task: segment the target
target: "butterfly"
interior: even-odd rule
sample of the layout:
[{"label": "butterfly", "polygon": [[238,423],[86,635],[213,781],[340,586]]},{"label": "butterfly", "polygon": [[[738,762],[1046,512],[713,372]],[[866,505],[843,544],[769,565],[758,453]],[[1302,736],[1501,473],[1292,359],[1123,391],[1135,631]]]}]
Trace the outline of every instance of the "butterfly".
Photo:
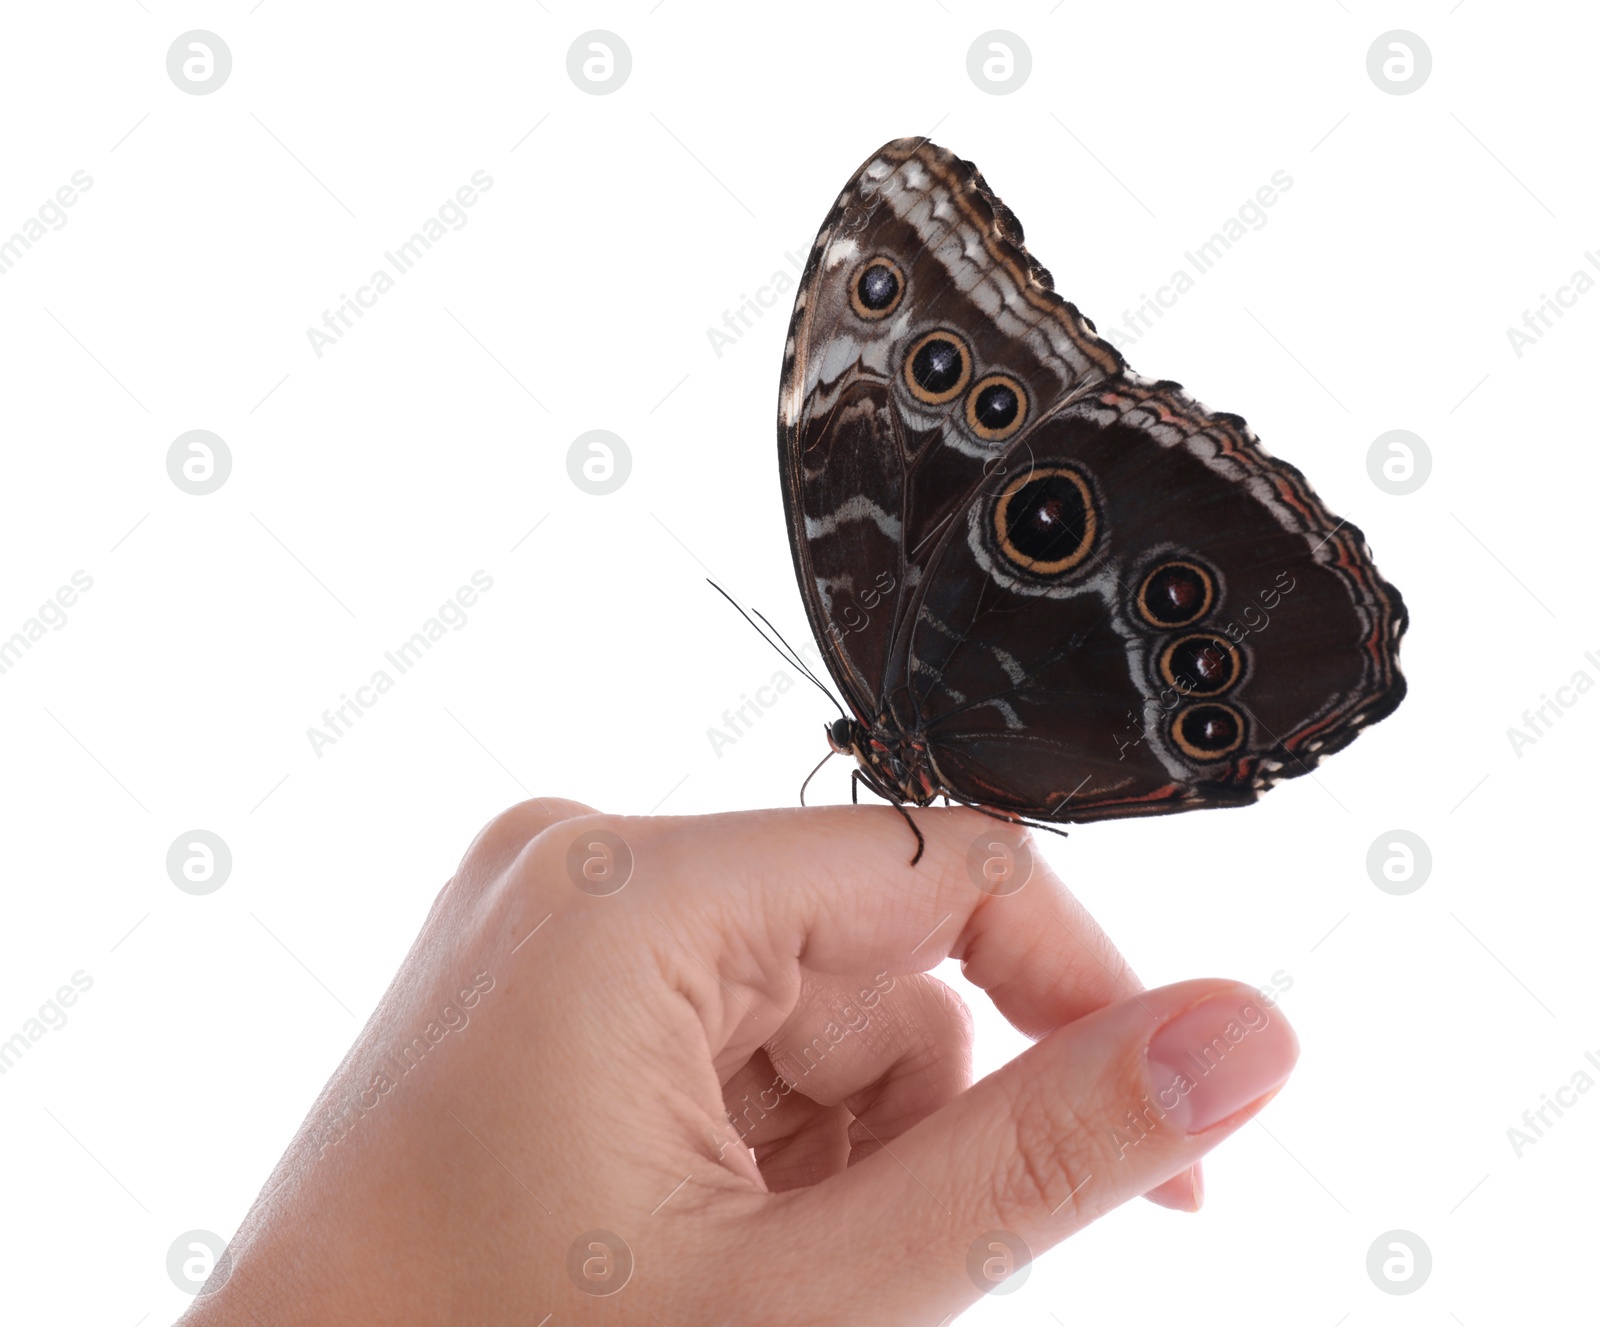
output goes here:
[{"label": "butterfly", "polygon": [[811,628],[850,713],[827,726],[829,751],[856,757],[852,779],[903,810],[941,797],[1038,826],[1251,803],[1278,781],[1304,774],[1396,708],[1406,691],[1396,655],[1408,618],[1400,593],[1377,573],[1361,532],[1329,512],[1297,469],[1267,454],[1240,416],[1209,411],[1172,382],[1138,377],[1025,249],[1021,225],[972,164],[922,138],[889,142],[856,171],[822,225],[798,287],[785,350],[777,420],[783,496],[793,560]]}]

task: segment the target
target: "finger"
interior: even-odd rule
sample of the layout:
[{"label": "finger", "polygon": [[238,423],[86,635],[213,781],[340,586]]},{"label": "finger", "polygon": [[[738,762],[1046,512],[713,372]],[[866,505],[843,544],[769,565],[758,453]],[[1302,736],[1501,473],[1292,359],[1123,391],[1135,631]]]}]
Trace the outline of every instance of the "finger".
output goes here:
[{"label": "finger", "polygon": [[991,822],[978,826],[977,849],[968,848],[968,875],[973,875],[974,856],[983,858],[976,871],[987,880],[995,874],[991,863],[1002,862],[1007,870],[984,906],[981,926],[970,926],[955,942],[966,979],[985,991],[1017,1029],[1035,1040],[1062,1024],[1143,990],[1143,982],[1080,901],[1064,886],[1034,850],[1031,837],[1024,828]]},{"label": "finger", "polygon": [[[609,817],[559,827],[547,847],[545,870],[553,869],[573,834],[601,827],[622,837],[635,857],[633,900],[674,893],[693,914],[687,927],[711,915],[720,925],[710,936],[674,930],[681,978],[702,988],[696,1006],[720,1015],[707,1029],[720,1063],[742,1064],[768,1034],[771,1018],[786,1018],[794,1000],[794,954],[803,953],[808,966],[832,972],[925,970],[950,953],[962,959],[965,976],[987,991],[1008,1020],[1032,1037],[1143,989],[1139,979],[1096,922],[1034,853],[1026,831],[964,809],[919,811],[928,850],[913,868],[903,821],[886,807],[838,807],[642,821]],[[1198,1175],[1186,1187],[1156,1195],[1156,1201],[1193,1210]],[[736,993],[745,982],[769,998],[769,1008]],[[774,867],[797,862],[805,884]],[[737,967],[717,960],[732,950],[745,961]]]},{"label": "finger", "polygon": [[967,1009],[949,988],[930,976],[834,978],[802,972],[798,1003],[781,1029],[723,1086],[723,1102],[737,1139],[754,1149],[768,1188],[775,1192],[818,1182],[873,1152],[958,1095],[971,1083],[972,1022]]},{"label": "finger", "polygon": [[[1008,1272],[1116,1206],[1187,1168],[1254,1114],[1287,1078],[1299,1050],[1284,1016],[1242,984],[1205,980],[1179,983],[1110,1006],[1056,1031],[901,1138],[893,1147],[772,1212],[774,1233],[788,1231],[787,1258],[843,1260],[841,1275],[905,1317],[923,1311],[931,1320],[971,1302],[988,1287],[974,1269],[997,1265]],[[985,1250],[997,1243],[1015,1262],[989,1257]],[[796,1247],[796,1225],[813,1235],[806,1247]],[[856,1306],[860,1317],[871,1318],[875,1302]]]},{"label": "finger", "polygon": [[1200,1211],[1204,1201],[1203,1162],[1197,1163],[1147,1192],[1144,1197],[1155,1204],[1174,1210],[1193,1213]]},{"label": "finger", "polygon": [[846,1107],[851,1118],[849,1164],[858,1162],[952,1100],[971,1084],[972,1015],[945,984],[926,974],[847,979],[804,975],[801,997],[793,1014],[766,1047],[776,1071],[814,1102]]},{"label": "finger", "polygon": [[845,1107],[849,1118],[849,1164],[863,1159],[957,1096],[971,1081],[972,1020],[965,1006],[945,984],[926,974],[871,979],[818,977],[806,972],[796,1010],[765,1048],[776,1071],[796,1092],[821,1105]]},{"label": "finger", "polygon": [[[1075,896],[1059,888],[1054,926],[1036,934],[1028,930],[1035,917],[1004,906],[1013,889],[1025,887],[1033,858],[1031,841],[1021,829],[998,824],[988,829],[984,842],[983,867],[999,864],[1009,868],[987,929],[974,937],[966,952],[963,970],[968,980],[986,990],[1020,1030],[1036,1039],[1060,1024],[1063,1015],[1088,1013],[1121,996],[1133,996],[1145,990],[1144,984]],[[1018,948],[1059,947],[1065,943],[1080,949],[1083,959],[1100,965],[1108,980],[1067,993],[1053,975],[1060,967],[1046,954],[1020,966],[1013,957]],[[1203,1177],[1200,1162],[1144,1195],[1156,1204],[1180,1211],[1197,1212],[1203,1200]],[[1047,870],[1040,885],[1054,889],[1055,879]]]},{"label": "finger", "polygon": [[843,1170],[848,1163],[850,1114],[841,1104],[825,1105],[796,1090],[775,1068],[764,1049],[758,1051],[722,1087],[727,1126],[714,1130],[718,1160],[737,1165],[744,1159],[734,1154],[734,1148],[749,1149],[764,1186],[773,1194],[811,1185]]},{"label": "finger", "polygon": [[557,827],[541,836],[533,854],[538,872],[561,873],[573,834],[605,829],[624,840],[633,864],[630,886],[608,902],[637,912],[647,927],[672,925],[676,949],[666,949],[677,986],[691,991],[716,1051],[729,1047],[736,1031],[749,1039],[736,1064],[772,1033],[760,1025],[775,1012],[786,1017],[796,995],[796,963],[823,974],[923,972],[954,955],[1015,1025],[1036,1036],[1138,990],[1136,980],[1114,945],[1039,860],[1031,860],[1028,877],[1016,891],[998,895],[969,859],[994,838],[995,821],[963,808],[922,810],[915,816],[928,845],[919,864],[910,865],[911,845],[903,820],[887,807],[821,807],[800,811],[747,812],[705,817],[637,819],[598,817]]},{"label": "finger", "polygon": [[[730,1134],[713,1138],[721,1158],[733,1142],[752,1149],[768,1190],[776,1192],[812,1185],[877,1151],[971,1085],[972,1020],[958,994],[926,973],[893,980],[887,992],[862,980],[802,976],[802,993],[785,1027],[722,1086]],[[1186,1212],[1198,1211],[1203,1201],[1202,1166],[1198,1162],[1144,1195],[1158,1205]]]}]

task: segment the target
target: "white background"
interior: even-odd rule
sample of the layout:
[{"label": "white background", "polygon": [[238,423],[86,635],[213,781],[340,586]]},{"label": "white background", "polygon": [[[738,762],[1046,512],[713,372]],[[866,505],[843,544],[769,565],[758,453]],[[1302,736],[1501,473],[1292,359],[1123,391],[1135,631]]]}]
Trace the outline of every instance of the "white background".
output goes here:
[{"label": "white background", "polygon": [[[314,5],[310,3],[7,5],[0,49],[0,238],[82,169],[94,185],[0,280],[5,452],[0,460],[0,637],[19,629],[79,569],[94,585],[0,680],[0,794],[7,844],[0,936],[0,1039],[17,1031],[78,970],[94,985],[0,1080],[5,1322],[165,1323],[185,1306],[163,1263],[180,1231],[230,1232],[383,988],[475,829],[510,801],[555,792],[628,814],[792,805],[832,710],[799,686],[719,756],[706,732],[781,665],[704,582],[708,574],[803,637],[775,473],[774,404],[790,295],[719,358],[706,331],[807,247],[842,184],[883,140],[923,133],[977,162],[1064,293],[1107,328],[1281,169],[1294,187],[1127,356],[1250,424],[1359,527],[1412,609],[1403,708],[1322,769],[1245,810],[1090,826],[1038,845],[1151,983],[1221,974],[1272,987],[1303,1039],[1301,1067],[1273,1106],[1208,1160],[1208,1206],[1195,1218],[1134,1203],[1039,1260],[1019,1292],[980,1303],[963,1322],[1497,1323],[1594,1316],[1592,1175],[1600,1153],[1600,1091],[1516,1155],[1506,1131],[1599,1052],[1591,759],[1600,695],[1590,691],[1519,756],[1506,731],[1600,652],[1590,545],[1597,477],[1591,391],[1600,294],[1587,295],[1520,357],[1506,333],[1600,248],[1592,153],[1595,15],[1469,0],[1422,3],[861,5]],[[480,568],[494,588],[348,735],[316,755],[306,732]],[[493,189],[320,359],[305,333],[480,169]],[[1010,29],[1032,49],[1032,77],[1012,96],[986,95],[966,74],[967,48],[988,28]],[[1398,1227],[1432,1248],[1432,1277],[1412,1296],[1381,1294],[1364,1270],[1371,1241]],[[567,447],[593,427],[625,438],[634,470],[618,493],[596,498],[568,480]],[[634,63],[619,92],[586,96],[566,75],[568,45],[594,27],[621,35]],[[234,69],[218,92],[188,96],[167,77],[167,47],[193,27],[225,39]],[[234,858],[225,886],[196,898],[168,880],[168,845],[196,827],[222,836]],[[1393,497],[1368,478],[1368,446],[1395,427],[1425,438],[1434,469],[1419,492]],[[191,428],[224,437],[234,468],[222,489],[197,498],[168,479],[167,448]],[[1423,37],[1434,69],[1419,92],[1388,96],[1367,76],[1367,48],[1391,28]],[[1367,849],[1395,827],[1423,836],[1434,862],[1424,887],[1400,898],[1373,887]],[[1021,1040],[977,1001],[983,1071],[1016,1054]],[[812,787],[843,800],[848,770],[836,760]]]}]

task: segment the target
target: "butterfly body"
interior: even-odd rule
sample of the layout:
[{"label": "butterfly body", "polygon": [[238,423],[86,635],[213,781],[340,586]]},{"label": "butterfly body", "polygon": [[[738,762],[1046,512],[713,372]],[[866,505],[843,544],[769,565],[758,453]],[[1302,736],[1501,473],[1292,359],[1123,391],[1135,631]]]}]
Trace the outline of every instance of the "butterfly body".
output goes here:
[{"label": "butterfly body", "polygon": [[929,757],[927,739],[920,733],[903,731],[895,726],[890,716],[882,715],[871,726],[854,719],[841,719],[828,726],[828,742],[833,753],[852,756],[857,760],[861,779],[877,794],[889,801],[926,806],[941,794],[941,780]]},{"label": "butterfly body", "polygon": [[940,795],[1014,817],[1054,823],[1249,803],[1280,779],[1302,773],[1397,706],[1406,689],[1396,657],[1407,614],[1398,592],[1378,575],[1359,531],[1329,514],[1298,470],[1267,455],[1240,417],[1208,411],[1174,383],[1141,379],[1054,288],[1051,276],[1023,247],[1021,226],[973,167],[922,139],[884,146],[855,175],[824,222],[797,293],[780,390],[779,447],[791,547],[811,626],[852,715],[829,728],[829,747],[854,755],[868,788],[896,804],[926,805]]}]

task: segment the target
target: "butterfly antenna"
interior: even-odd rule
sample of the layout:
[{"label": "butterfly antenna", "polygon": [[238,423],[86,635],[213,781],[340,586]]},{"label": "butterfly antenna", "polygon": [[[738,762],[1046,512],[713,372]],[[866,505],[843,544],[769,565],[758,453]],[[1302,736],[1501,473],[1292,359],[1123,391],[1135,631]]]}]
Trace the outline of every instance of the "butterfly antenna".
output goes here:
[{"label": "butterfly antenna", "polygon": [[[798,653],[759,610],[752,610],[767,628],[786,647],[798,667],[810,675],[811,671],[803,661]],[[813,680],[816,680],[813,674]]]},{"label": "butterfly antenna", "polygon": [[839,700],[819,680],[785,641],[781,645],[770,638],[742,607],[721,587],[708,578],[707,583],[727,600],[752,627],[782,658],[816,686],[839,710],[841,717],[849,718]]},{"label": "butterfly antenna", "polygon": [[[707,582],[728,600],[745,619],[774,650],[779,653],[786,663],[796,668],[816,684],[821,685],[799,657],[779,635],[776,641],[765,632],[737,602],[712,580]],[[761,616],[756,609],[756,616]],[[773,636],[778,636],[774,629]]]}]

